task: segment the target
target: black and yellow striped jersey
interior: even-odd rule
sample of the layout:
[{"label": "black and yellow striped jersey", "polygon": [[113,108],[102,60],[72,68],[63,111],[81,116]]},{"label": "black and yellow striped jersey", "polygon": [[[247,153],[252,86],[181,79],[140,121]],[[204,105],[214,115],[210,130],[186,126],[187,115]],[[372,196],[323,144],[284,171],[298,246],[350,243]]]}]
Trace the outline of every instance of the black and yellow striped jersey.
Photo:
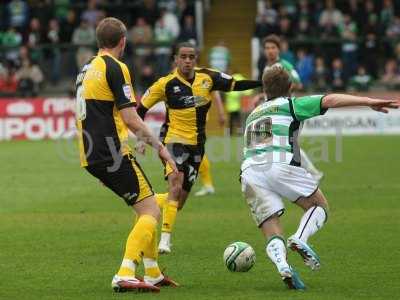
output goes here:
[{"label": "black and yellow striped jersey", "polygon": [[82,69],[82,71],[78,74],[76,82],[76,99],[77,103],[76,112],[80,157],[81,166],[85,166],[92,165],[103,162],[112,161],[115,155],[124,155],[130,153],[131,150],[127,143],[128,135],[128,129],[120,115],[119,110],[127,107],[136,105],[132,84],[132,79],[126,65],[109,54],[94,56]]},{"label": "black and yellow striped jersey", "polygon": [[164,101],[167,109],[165,124],[163,126],[163,143],[179,143],[191,145],[197,145],[205,142],[205,129],[207,113],[211,105],[211,93],[213,90],[226,91],[231,91],[235,84],[234,78],[224,73],[205,68],[195,68],[195,76],[192,82],[189,82],[180,75],[176,69],[168,75],[161,78],[150,87],[142,97],[140,108],[138,112],[143,118],[148,109],[149,109],[158,102]]}]

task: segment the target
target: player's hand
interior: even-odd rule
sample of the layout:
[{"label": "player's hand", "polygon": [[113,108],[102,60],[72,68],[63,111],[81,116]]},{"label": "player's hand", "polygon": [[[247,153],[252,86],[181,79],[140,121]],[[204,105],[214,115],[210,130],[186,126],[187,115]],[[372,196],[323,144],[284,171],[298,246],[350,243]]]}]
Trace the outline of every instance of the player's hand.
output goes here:
[{"label": "player's hand", "polygon": [[159,156],[165,163],[169,165],[175,174],[178,174],[178,170],[176,166],[175,162],[172,158],[166,147],[163,145],[161,145],[159,149]]},{"label": "player's hand", "polygon": [[145,155],[146,145],[146,143],[142,141],[138,141],[135,146],[135,151],[140,154],[143,155]]},{"label": "player's hand", "polygon": [[398,100],[386,100],[374,99],[370,99],[368,105],[371,109],[378,111],[378,112],[387,113],[389,112],[389,108],[396,109],[400,107],[400,101]]},{"label": "player's hand", "polygon": [[226,119],[224,114],[222,114],[218,116],[218,121],[220,126],[223,127],[225,125]]}]

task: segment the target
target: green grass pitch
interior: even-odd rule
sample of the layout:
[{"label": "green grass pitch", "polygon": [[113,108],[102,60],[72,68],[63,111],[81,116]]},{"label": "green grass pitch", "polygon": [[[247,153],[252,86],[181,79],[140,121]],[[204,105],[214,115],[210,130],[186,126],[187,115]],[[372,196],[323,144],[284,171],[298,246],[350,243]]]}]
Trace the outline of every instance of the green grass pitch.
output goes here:
[{"label": "green grass pitch", "polygon": [[[263,237],[254,224],[241,194],[238,179],[239,163],[233,154],[230,160],[212,163],[213,174],[217,192],[215,196],[200,198],[190,197],[185,208],[178,216],[172,254],[160,258],[160,265],[167,268],[167,273],[183,285],[177,289],[163,289],[160,294],[113,294],[109,283],[119,265],[125,241],[133,220],[131,210],[119,199],[78,166],[77,161],[69,158],[74,152],[75,144],[52,142],[0,142],[0,299],[391,299],[400,298],[400,232],[399,136],[383,137],[345,137],[342,142],[342,162],[335,162],[335,139],[322,140],[329,143],[329,162],[319,162],[318,166],[326,173],[321,188],[330,202],[330,215],[327,225],[311,241],[321,258],[322,266],[319,272],[308,271],[298,256],[289,252],[289,261],[297,268],[308,289],[304,292],[288,291],[282,283],[272,264],[265,258]],[[247,273],[230,273],[223,264],[222,257],[225,246],[234,241],[246,241],[256,249],[257,259],[254,268]],[[165,188],[160,163],[155,160],[139,158],[155,189],[162,192]],[[297,226],[301,213],[300,209],[287,202],[287,210],[282,219],[287,233],[292,233]],[[317,153],[316,145],[309,142],[305,146]]]}]

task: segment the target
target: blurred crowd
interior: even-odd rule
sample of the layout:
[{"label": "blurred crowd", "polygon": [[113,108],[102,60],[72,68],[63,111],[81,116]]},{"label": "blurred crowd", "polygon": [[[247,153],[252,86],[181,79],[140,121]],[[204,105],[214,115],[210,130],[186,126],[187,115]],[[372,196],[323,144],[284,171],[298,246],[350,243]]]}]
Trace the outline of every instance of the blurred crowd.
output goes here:
[{"label": "blurred crowd", "polygon": [[196,33],[193,0],[100,0],[2,0],[0,6],[0,95],[14,95],[17,91],[20,96],[36,96],[45,84],[55,86],[59,84],[62,78],[67,77],[72,78],[88,59],[95,54],[96,48],[95,28],[100,20],[107,16],[114,16],[124,21],[127,26],[127,47],[124,60],[133,71],[136,87],[142,93],[156,78],[169,72],[173,46],[180,41],[192,41],[196,43]]},{"label": "blurred crowd", "polygon": [[[298,72],[305,88],[319,91],[330,90],[353,90],[366,91],[373,85],[382,86],[389,89],[400,89],[400,0],[355,0],[341,1],[327,0],[323,1],[293,0],[276,1],[267,0],[259,1],[254,36],[261,39],[270,34],[277,34],[282,38],[281,57],[294,65]],[[261,74],[265,64],[264,55],[260,54],[259,73]]]}]

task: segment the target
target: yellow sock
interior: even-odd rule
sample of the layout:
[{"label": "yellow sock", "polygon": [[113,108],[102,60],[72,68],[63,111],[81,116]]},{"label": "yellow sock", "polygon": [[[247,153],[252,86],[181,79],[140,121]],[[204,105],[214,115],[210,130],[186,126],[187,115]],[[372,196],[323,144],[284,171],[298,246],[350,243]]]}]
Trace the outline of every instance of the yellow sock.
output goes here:
[{"label": "yellow sock", "polygon": [[136,267],[140,262],[144,252],[144,250],[152,241],[155,231],[157,224],[157,220],[153,216],[149,215],[141,215],[137,220],[137,221],[129,235],[127,240],[126,245],[123,261],[119,270],[117,274],[120,276],[135,276],[135,271]]},{"label": "yellow sock", "polygon": [[163,210],[163,217],[162,232],[166,232],[171,233],[176,220],[178,206],[178,202],[173,200],[168,200],[165,204]]},{"label": "yellow sock", "polygon": [[157,236],[157,229],[155,229],[155,231],[153,235],[153,239],[152,239],[150,244],[144,249],[143,261],[145,272],[145,276],[148,276],[154,278],[158,278],[161,274],[157,261],[158,259],[158,250],[157,243],[158,245]]},{"label": "yellow sock", "polygon": [[211,174],[211,166],[210,161],[209,161],[207,156],[205,155],[204,155],[200,165],[199,168],[200,179],[204,186],[211,186],[212,188],[213,184]]},{"label": "yellow sock", "polygon": [[168,197],[168,193],[164,193],[160,194],[155,194],[156,201],[159,207],[162,208],[163,208],[164,205],[167,200]]}]

